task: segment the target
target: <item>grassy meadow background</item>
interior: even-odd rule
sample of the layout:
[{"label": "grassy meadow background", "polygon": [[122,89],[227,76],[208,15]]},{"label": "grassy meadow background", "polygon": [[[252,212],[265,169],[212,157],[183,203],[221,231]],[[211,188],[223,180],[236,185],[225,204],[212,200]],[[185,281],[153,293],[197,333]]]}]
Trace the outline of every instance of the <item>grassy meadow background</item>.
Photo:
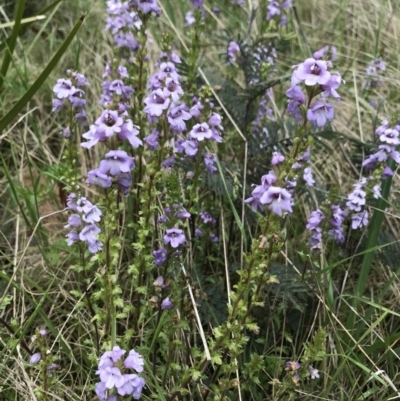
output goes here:
[{"label": "grassy meadow background", "polygon": [[[330,247],[317,257],[310,254],[305,223],[310,213],[334,188],[344,200],[359,178],[362,160],[370,152],[376,128],[380,122],[400,113],[400,2],[393,0],[293,0],[294,7],[287,12],[288,24],[278,30],[267,28],[264,11],[253,15],[251,9],[265,10],[267,1],[247,0],[243,11],[224,0],[206,1],[207,12],[215,5],[221,10],[203,36],[197,83],[211,85],[224,121],[224,143],[218,146],[218,155],[224,168],[204,185],[205,190],[214,191],[220,242],[217,248],[200,256],[207,260],[207,273],[194,275],[193,288],[200,292],[198,306],[207,337],[225,316],[227,299],[225,267],[233,281],[241,262],[241,229],[246,235],[245,252],[256,235],[256,217],[248,207],[242,214],[242,200],[250,195],[251,188],[269,169],[271,150],[290,151],[297,130],[285,112],[292,68],[325,45],[336,46],[338,55],[333,68],[342,74],[341,101],[336,103],[333,124],[315,133],[311,160],[316,184],[300,191],[295,212],[290,219],[286,242],[278,265],[271,267],[279,282],[268,286],[264,295],[264,305],[254,312],[261,331],[249,334],[249,342],[237,361],[239,367],[247,366],[237,377],[237,389],[218,399],[207,393],[208,399],[255,400],[352,400],[400,400],[400,245],[400,183],[398,173],[394,175],[389,198],[373,251],[366,254],[368,231],[348,231],[344,247]],[[49,6],[44,18],[22,27],[5,78],[0,85],[0,401],[39,399],[34,390],[42,378],[31,366],[23,342],[28,346],[37,327],[48,329],[47,345],[58,365],[54,387],[49,389],[48,400],[95,400],[94,386],[98,356],[91,312],[73,291],[82,291],[79,275],[69,267],[75,263],[65,242],[66,214],[60,196],[59,166],[65,145],[60,131],[64,128],[52,111],[52,88],[68,67],[83,73],[91,84],[86,91],[88,119],[93,122],[100,113],[99,99],[105,62],[113,56],[111,35],[105,31],[105,1],[63,0],[34,0],[26,2],[24,18],[38,15]],[[262,131],[254,132],[252,126],[260,97],[249,89],[239,67],[232,67],[226,63],[226,52],[230,40],[251,42],[255,37],[265,44],[273,39],[277,52],[276,69],[268,80],[274,93],[273,112],[277,122],[265,121],[270,136],[262,147]],[[149,75],[155,71],[154,62],[161,51],[162,34],[168,32],[173,38],[174,50],[184,59],[190,42],[184,22],[191,3],[185,0],[157,0],[163,12],[150,23]],[[316,364],[321,376],[318,380],[306,380],[286,393],[279,390],[285,381],[284,361],[300,359],[321,328],[327,333],[323,338],[324,353]],[[2,119],[14,107],[43,71],[83,14],[85,20],[63,55],[26,104],[10,122],[1,126]],[[141,399],[169,400],[177,379],[166,381],[145,364],[146,387]],[[363,89],[368,62],[381,56],[387,67],[381,77],[382,85],[372,90]],[[0,4],[0,43],[12,34],[12,27],[1,27],[6,22],[12,21],[17,1],[7,1]],[[145,349],[156,328],[143,322],[142,331],[135,332],[135,349]],[[78,163],[82,177],[102,159],[95,150],[91,158],[82,150]],[[256,372],[251,370],[250,353],[263,356]],[[199,384],[197,392],[181,397],[186,400],[201,400],[204,392]],[[131,289],[128,280],[123,290],[128,303]],[[179,378],[179,358],[176,354],[174,377]],[[0,67],[8,52],[4,45],[0,52]],[[127,320],[119,326],[120,333],[131,328]],[[129,257],[121,258],[121,270],[130,263]],[[238,226],[232,209],[236,210],[242,225]],[[191,335],[200,336],[194,324]],[[373,255],[370,265],[364,260]]]}]

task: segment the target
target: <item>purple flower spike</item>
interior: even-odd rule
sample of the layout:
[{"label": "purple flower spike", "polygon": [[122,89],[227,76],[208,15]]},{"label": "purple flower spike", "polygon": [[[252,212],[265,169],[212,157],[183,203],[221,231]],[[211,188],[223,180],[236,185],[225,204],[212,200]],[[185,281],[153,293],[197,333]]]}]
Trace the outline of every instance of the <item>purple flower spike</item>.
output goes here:
[{"label": "purple flower spike", "polygon": [[125,151],[121,150],[114,150],[107,153],[106,152],[105,159],[100,162],[99,170],[104,174],[109,173],[114,176],[118,176],[124,173],[129,173],[134,167],[134,158],[129,156]]},{"label": "purple flower spike", "polygon": [[329,80],[331,76],[328,70],[328,66],[326,61],[318,60],[313,59],[315,58],[307,58],[304,63],[299,64],[293,75],[300,82],[304,82],[305,85],[309,86],[313,86],[318,84],[322,85],[326,84]]},{"label": "purple flower spike", "polygon": [[161,304],[161,308],[162,310],[166,309],[168,310],[173,308],[174,306],[170,299],[168,298],[170,297],[166,297],[162,302]]},{"label": "purple flower spike", "polygon": [[291,196],[289,192],[285,189],[278,187],[272,186],[267,189],[267,191],[261,196],[260,201],[263,204],[269,204],[268,209],[279,216],[283,216],[282,215],[284,211],[292,213],[291,200]]},{"label": "purple flower spike", "polygon": [[182,230],[172,228],[174,229],[170,229],[166,230],[166,234],[164,237],[164,243],[166,244],[170,243],[170,244],[173,248],[177,248],[180,245],[185,243],[186,242],[186,238]]},{"label": "purple flower spike", "polygon": [[317,100],[311,107],[307,112],[307,119],[311,122],[315,124],[319,127],[323,127],[326,124],[327,120],[332,120],[334,117],[334,109],[332,105],[322,100]]}]

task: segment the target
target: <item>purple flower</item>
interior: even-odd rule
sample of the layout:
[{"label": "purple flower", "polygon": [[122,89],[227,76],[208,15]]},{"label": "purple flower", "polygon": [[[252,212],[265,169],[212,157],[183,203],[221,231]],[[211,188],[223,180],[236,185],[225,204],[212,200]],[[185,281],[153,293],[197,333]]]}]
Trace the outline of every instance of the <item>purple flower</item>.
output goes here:
[{"label": "purple flower", "polygon": [[72,82],[68,79],[57,79],[57,84],[53,87],[53,91],[56,95],[58,99],[62,99],[67,98],[71,95],[76,91],[76,89],[72,84]]},{"label": "purple flower", "polygon": [[164,92],[167,96],[171,96],[172,100],[176,103],[178,101],[180,96],[183,95],[183,91],[181,87],[177,81],[170,77],[166,77],[165,83],[166,87],[165,86]]},{"label": "purple flower", "polygon": [[165,287],[164,282],[164,278],[162,276],[158,276],[154,282],[153,283],[154,286],[158,289],[164,288]]},{"label": "purple flower", "polygon": [[191,215],[185,208],[181,207],[180,209],[176,211],[175,216],[180,219],[186,219],[191,217]]},{"label": "purple flower", "polygon": [[333,211],[332,217],[330,221],[330,226],[332,229],[328,231],[328,235],[329,235],[338,243],[342,243],[346,240],[343,234],[343,229],[342,225],[344,220],[345,214],[343,210],[338,206],[336,205],[332,205],[331,207],[332,213]]},{"label": "purple flower", "polygon": [[182,147],[184,151],[187,156],[193,156],[197,154],[198,150],[198,142],[193,140],[187,140],[185,141],[184,141],[180,144]]},{"label": "purple flower", "polygon": [[57,99],[53,99],[52,101],[53,109],[52,107],[52,112],[56,113],[63,108],[65,108],[66,107],[64,102],[61,100]]},{"label": "purple flower", "polygon": [[267,189],[278,180],[277,179],[275,172],[271,170],[268,174],[262,176],[261,179],[261,183],[264,188]]},{"label": "purple flower", "polygon": [[87,243],[89,252],[93,254],[94,254],[102,250],[103,246],[103,244],[101,241],[97,240],[90,242]]},{"label": "purple flower", "polygon": [[208,224],[215,225],[216,221],[214,217],[212,217],[212,216],[209,212],[205,211],[206,212],[201,212],[199,215],[204,224]]},{"label": "purple flower", "polygon": [[79,235],[79,239],[82,241],[87,241],[88,243],[92,243],[96,241],[97,240],[97,236],[100,232],[101,231],[99,227],[98,228],[95,224],[91,224],[86,226],[82,229],[82,230]]},{"label": "purple flower", "polygon": [[283,155],[278,152],[273,152],[271,163],[274,166],[279,164],[283,162],[284,162],[285,158]]},{"label": "purple flower", "polygon": [[143,372],[144,361],[142,356],[134,350],[130,350],[130,351],[124,362],[124,367],[128,369],[132,369],[136,370],[137,373]]},{"label": "purple flower", "polygon": [[102,188],[109,188],[112,184],[112,179],[108,175],[103,173],[98,169],[95,169],[88,172],[87,181],[88,185],[96,185],[101,187]]},{"label": "purple flower", "polygon": [[161,11],[157,4],[156,0],[137,0],[138,2],[138,9],[144,13],[145,14],[147,14],[153,12],[157,15],[160,15]]},{"label": "purple flower", "polygon": [[190,119],[192,116],[191,114],[187,112],[187,108],[185,104],[180,104],[179,106],[175,106],[171,108],[170,112],[168,114],[168,120],[170,124],[170,129],[177,132],[182,132],[186,129],[186,125],[185,121]]},{"label": "purple flower", "polygon": [[118,138],[121,140],[128,140],[130,144],[133,148],[137,148],[144,143],[142,141],[141,139],[137,137],[139,133],[139,127],[133,124],[131,120],[129,119],[125,121],[125,123],[121,126],[121,130],[118,134]]},{"label": "purple flower", "polygon": [[108,138],[113,137],[114,133],[118,133],[121,131],[121,127],[123,123],[123,119],[119,116],[117,111],[113,110],[104,110],[101,115],[96,121],[95,123],[98,127],[98,130],[103,131]]},{"label": "purple flower", "polygon": [[159,135],[159,131],[156,129],[154,129],[151,134],[144,138],[144,140],[146,144],[149,148],[150,150],[154,150],[158,149],[159,145],[158,141]]},{"label": "purple flower", "polygon": [[117,178],[116,182],[119,187],[124,195],[128,195],[130,190],[132,179],[132,177],[130,173],[121,173]]},{"label": "purple flower", "polygon": [[260,200],[266,191],[265,187],[261,185],[255,187],[251,194],[252,196],[244,201],[246,203],[251,203],[252,210],[255,212],[259,209],[261,212],[264,211],[264,207]]},{"label": "purple flower", "polygon": [[337,72],[333,72],[335,73],[332,73],[330,78],[328,82],[324,85],[320,86],[323,91],[323,96],[326,97],[333,96],[336,100],[340,100],[340,95],[337,93],[336,88],[337,90],[340,85],[342,80],[341,75]]},{"label": "purple flower", "polygon": [[85,92],[83,90],[79,89],[75,89],[74,92],[71,93],[68,98],[74,108],[81,108],[85,106],[86,102],[85,98],[84,100],[84,96]]},{"label": "purple flower", "polygon": [[123,173],[129,173],[134,167],[134,158],[129,156],[125,151],[121,150],[112,150],[105,154],[105,159],[100,162],[99,170],[104,174],[109,173],[114,176],[117,176]]},{"label": "purple flower", "polygon": [[35,364],[39,363],[41,359],[41,355],[40,352],[38,352],[31,355],[30,360],[30,364]]},{"label": "purple flower", "polygon": [[353,192],[349,194],[348,199],[346,203],[346,205],[350,210],[358,212],[362,210],[361,209],[366,203],[366,192],[362,189],[362,185],[361,183],[353,185],[355,188]]},{"label": "purple flower", "polygon": [[164,93],[161,89],[157,89],[151,93],[148,97],[146,97],[144,101],[146,105],[143,111],[153,117],[158,117],[169,107],[170,100]]},{"label": "purple flower", "polygon": [[290,371],[295,371],[299,369],[300,369],[301,366],[299,362],[295,361],[287,361],[285,364],[285,370]]},{"label": "purple flower", "polygon": [[315,184],[315,181],[313,177],[312,169],[309,167],[308,167],[304,169],[303,178],[307,185],[312,186]]},{"label": "purple flower", "polygon": [[67,244],[68,246],[72,246],[75,242],[79,241],[79,235],[75,230],[71,230],[66,236],[67,240]]},{"label": "purple flower", "polygon": [[314,102],[310,109],[307,110],[307,119],[311,122],[315,124],[319,127],[323,127],[326,123],[327,120],[332,120],[334,117],[334,109],[332,105],[328,103],[323,100],[318,100]]},{"label": "purple flower", "polygon": [[400,141],[398,137],[399,136],[399,132],[395,129],[392,129],[388,128],[379,137],[380,141],[386,143],[390,145],[394,145],[395,146],[400,144]]},{"label": "purple flower", "polygon": [[186,24],[184,25],[188,26],[193,25],[196,21],[195,19],[192,11],[188,11],[186,14],[185,18]]},{"label": "purple flower", "polygon": [[211,153],[207,153],[203,155],[204,161],[205,166],[207,170],[210,174],[212,174],[217,171],[217,168],[215,167],[216,159],[216,155]]},{"label": "purple flower", "polygon": [[61,134],[64,138],[69,139],[73,137],[72,133],[71,132],[69,125],[68,127],[64,128],[61,132]]},{"label": "purple flower", "polygon": [[158,266],[159,266],[166,262],[167,258],[167,251],[165,248],[161,248],[153,252],[154,259],[154,263]]},{"label": "purple flower", "polygon": [[85,213],[89,211],[93,205],[91,202],[84,197],[82,197],[78,199],[76,203],[77,207],[76,210],[81,213],[83,212]]},{"label": "purple flower", "polygon": [[105,387],[108,389],[112,389],[113,387],[117,387],[115,388],[121,387],[124,383],[124,379],[122,375],[120,370],[116,367],[107,367],[102,370],[100,370],[100,377],[101,381],[105,383]]},{"label": "purple flower", "polygon": [[315,228],[319,227],[322,222],[325,218],[325,216],[321,210],[318,209],[312,212],[311,213],[309,219],[308,218],[306,228],[311,231],[317,229]]},{"label": "purple flower", "polygon": [[190,0],[190,2],[195,6],[193,7],[199,8],[203,6],[204,2],[204,0]]},{"label": "purple flower", "polygon": [[295,85],[294,85],[286,91],[286,95],[291,99],[292,99],[288,104],[287,111],[294,117],[299,120],[303,117],[301,110],[300,111],[300,106],[305,104],[306,100],[306,98],[302,90],[299,86]]},{"label": "purple flower", "polygon": [[285,189],[278,187],[270,186],[262,196],[261,195],[260,202],[263,204],[269,204],[268,209],[279,216],[282,216],[283,211],[287,212],[292,213],[291,200],[291,196],[289,192]]},{"label": "purple flower", "polygon": [[172,155],[167,159],[165,160],[161,163],[162,167],[166,168],[170,168],[174,167],[175,163],[175,159],[174,155]]},{"label": "purple flower", "polygon": [[308,58],[303,63],[299,64],[297,68],[294,72],[294,78],[308,86],[321,85],[327,84],[331,76],[328,70],[328,66],[326,61],[318,60],[313,59],[315,58]]},{"label": "purple flower", "polygon": [[207,123],[203,123],[199,124],[196,124],[190,132],[189,134],[191,138],[196,139],[199,141],[202,141],[207,138],[207,139],[211,138],[213,134],[209,127]]},{"label": "purple flower", "polygon": [[83,214],[83,219],[86,223],[93,224],[100,221],[102,213],[98,207],[96,206],[92,206],[90,210]]},{"label": "purple flower", "polygon": [[203,231],[201,229],[197,228],[195,230],[195,237],[199,237],[203,236]]},{"label": "purple flower", "polygon": [[238,44],[234,41],[231,41],[228,46],[227,54],[228,56],[229,63],[233,63],[236,61],[236,57],[239,52],[240,54],[240,48]]},{"label": "purple flower", "polygon": [[166,297],[162,302],[161,304],[161,308],[162,310],[167,309],[172,309],[174,306],[170,299],[168,298],[170,297]]},{"label": "purple flower", "polygon": [[320,376],[317,369],[315,369],[311,366],[308,366],[309,372],[310,370],[311,378],[311,379],[320,378]]},{"label": "purple flower", "polygon": [[352,224],[352,229],[359,229],[367,226],[368,224],[368,211],[365,210],[361,212],[354,214],[351,216]]},{"label": "purple flower", "polygon": [[90,125],[90,130],[82,135],[82,137],[89,140],[89,141],[81,143],[81,146],[88,149],[95,145],[99,142],[103,142],[107,140],[107,136],[104,130],[100,129],[99,127],[95,125]]},{"label": "purple flower", "polygon": [[79,215],[75,214],[72,214],[68,219],[68,224],[63,227],[65,228],[74,227],[78,227],[82,225],[82,223]]},{"label": "purple flower", "polygon": [[215,243],[219,242],[219,240],[218,236],[213,233],[212,234],[211,233],[209,237],[211,241],[211,242]]},{"label": "purple flower", "polygon": [[171,229],[166,230],[166,234],[164,237],[164,243],[166,244],[170,243],[170,244],[173,248],[177,248],[180,245],[185,243],[186,242],[186,238],[182,230],[173,228]]}]

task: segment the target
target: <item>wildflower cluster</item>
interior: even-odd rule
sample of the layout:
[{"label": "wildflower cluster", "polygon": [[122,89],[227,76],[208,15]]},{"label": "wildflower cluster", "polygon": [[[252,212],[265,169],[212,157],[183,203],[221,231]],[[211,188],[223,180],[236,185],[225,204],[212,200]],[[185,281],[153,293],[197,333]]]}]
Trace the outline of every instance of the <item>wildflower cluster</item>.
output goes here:
[{"label": "wildflower cluster", "polygon": [[[298,386],[301,379],[300,374],[299,376],[298,372],[302,367],[300,363],[296,361],[287,361],[285,364],[285,370],[289,373],[292,380],[295,385]],[[312,380],[320,378],[319,372],[316,368],[315,370],[310,364],[307,368],[308,370],[308,374]]]},{"label": "wildflower cluster", "polygon": [[[337,100],[341,100],[337,90],[342,82],[341,75],[337,72],[330,72],[332,65],[331,60],[323,60],[322,58],[326,55],[328,48],[324,48],[314,53],[314,58],[308,58],[302,63],[298,65],[292,76],[291,87],[286,93],[290,100],[288,106],[288,112],[294,116],[297,120],[311,123],[319,127],[323,127],[329,119],[330,122],[334,116],[334,109],[333,105],[325,100],[331,97]],[[307,96],[304,93],[299,84],[305,85]],[[314,97],[321,94],[321,97],[313,102]]]},{"label": "wildflower cluster", "polygon": [[130,350],[128,356],[123,360],[122,358],[127,352],[118,346],[114,346],[112,351],[106,351],[100,358],[98,368],[96,372],[100,379],[96,386],[95,390],[97,395],[101,401],[109,401],[117,399],[117,394],[121,396],[131,396],[135,399],[140,399],[142,390],[145,385],[145,380],[137,374],[143,372],[143,368],[144,362],[142,356],[134,350]]},{"label": "wildflower cluster", "polygon": [[[53,91],[56,96],[56,98],[52,100],[53,107],[52,112],[57,113],[61,110],[69,110],[73,116],[76,122],[83,126],[87,126],[87,115],[85,109],[86,101],[84,97],[85,93],[81,88],[89,85],[89,84],[83,74],[69,70],[66,71],[69,78],[62,78],[57,80],[57,84],[53,87]],[[71,126],[67,126],[61,133],[65,139],[70,139],[72,136]]]},{"label": "wildflower cluster", "polygon": [[244,201],[247,203],[251,203],[252,209],[255,211],[259,210],[264,211],[264,205],[268,205],[268,209],[279,216],[282,216],[283,212],[287,212],[292,213],[292,197],[290,193],[287,189],[272,185],[278,180],[275,174],[272,170],[261,178],[261,185],[256,186],[252,192],[252,196]]},{"label": "wildflower cluster", "polygon": [[96,253],[103,248],[103,243],[98,239],[98,235],[101,231],[97,224],[100,222],[102,213],[100,209],[84,197],[77,197],[76,193],[71,193],[67,199],[67,208],[75,213],[69,216],[67,225],[63,226],[70,229],[70,230],[66,237],[68,246],[72,246],[75,242],[82,241],[87,245],[89,252]]},{"label": "wildflower cluster", "polygon": [[267,13],[266,18],[268,21],[278,17],[280,17],[279,25],[282,26],[286,25],[287,21],[287,19],[286,15],[283,15],[283,11],[288,9],[292,7],[292,1],[290,0],[268,0],[269,2],[268,6],[267,7]]},{"label": "wildflower cluster", "polygon": [[363,89],[370,89],[378,87],[381,85],[381,80],[380,73],[385,71],[386,69],[386,65],[382,58],[376,58],[378,59],[373,59],[368,65],[367,69],[366,70],[366,78],[363,83],[362,85]]}]

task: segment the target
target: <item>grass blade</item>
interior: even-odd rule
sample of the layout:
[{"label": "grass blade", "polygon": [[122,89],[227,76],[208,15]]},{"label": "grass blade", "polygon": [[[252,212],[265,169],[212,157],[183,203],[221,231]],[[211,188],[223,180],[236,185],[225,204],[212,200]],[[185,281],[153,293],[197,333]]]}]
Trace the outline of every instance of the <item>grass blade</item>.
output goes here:
[{"label": "grass blade", "polygon": [[8,44],[8,51],[5,53],[2,66],[0,70],[0,92],[2,91],[3,85],[12,59],[12,55],[14,51],[19,33],[22,19],[25,7],[26,0],[19,0],[16,10],[15,15],[15,19],[12,32],[10,36],[10,40]]},{"label": "grass blade", "polygon": [[80,28],[84,20],[85,16],[81,16],[68,36],[62,44],[59,49],[50,61],[43,71],[32,85],[27,91],[8,113],[0,120],[0,132],[2,132],[18,114],[32,98],[42,85],[55,67],[67,49]]}]

